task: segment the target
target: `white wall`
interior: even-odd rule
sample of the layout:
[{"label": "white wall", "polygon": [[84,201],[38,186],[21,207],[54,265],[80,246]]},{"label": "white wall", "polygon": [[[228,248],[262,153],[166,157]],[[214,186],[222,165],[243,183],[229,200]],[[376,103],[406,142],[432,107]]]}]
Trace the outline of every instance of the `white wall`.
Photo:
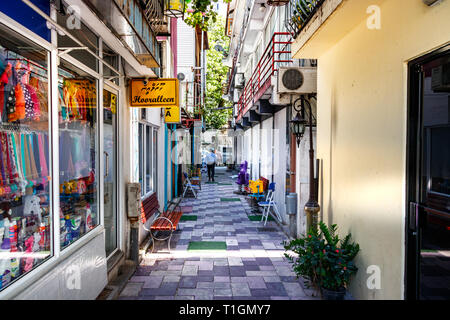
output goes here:
[{"label": "white wall", "polygon": [[261,175],[270,181],[272,180],[272,171],[273,153],[272,147],[273,143],[272,134],[272,125],[273,119],[272,117],[261,122],[261,129]]},{"label": "white wall", "polygon": [[285,212],[286,212],[285,207],[286,178],[286,164],[288,157],[286,143],[286,107],[280,111],[274,114],[275,121],[274,142],[274,180],[276,184],[276,189],[274,197],[275,201],[278,205],[278,209],[282,217],[283,221],[287,222],[289,219]]}]

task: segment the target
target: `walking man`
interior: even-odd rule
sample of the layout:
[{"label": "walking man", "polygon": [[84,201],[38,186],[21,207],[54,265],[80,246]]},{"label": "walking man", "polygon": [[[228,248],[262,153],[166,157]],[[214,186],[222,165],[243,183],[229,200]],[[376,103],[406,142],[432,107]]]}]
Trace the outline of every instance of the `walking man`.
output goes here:
[{"label": "walking man", "polygon": [[212,183],[213,181],[214,183],[214,179],[216,160],[216,154],[214,153],[214,149],[210,149],[210,154],[209,152],[206,156],[206,160],[208,171],[208,182],[210,182],[212,178]]}]

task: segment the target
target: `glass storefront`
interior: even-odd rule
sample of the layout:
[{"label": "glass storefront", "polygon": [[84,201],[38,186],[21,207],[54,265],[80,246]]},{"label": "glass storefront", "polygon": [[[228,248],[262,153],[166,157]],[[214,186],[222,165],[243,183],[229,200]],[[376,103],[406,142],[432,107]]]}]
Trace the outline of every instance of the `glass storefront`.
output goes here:
[{"label": "glass storefront", "polygon": [[118,227],[117,210],[117,152],[117,122],[118,122],[116,110],[117,102],[117,95],[107,90],[103,90],[103,124],[104,158],[105,164],[103,177],[104,181],[104,220],[105,230],[106,256],[109,256],[117,248],[118,242],[118,235],[117,231]]},{"label": "glass storefront", "polygon": [[80,76],[74,72],[60,69],[59,74],[59,143],[60,201],[60,244],[62,248],[75,241],[99,224],[98,215],[98,206],[97,193],[98,185],[96,173],[97,163],[97,96],[97,80],[86,76]]},{"label": "glass storefront", "polygon": [[9,37],[0,37],[0,289],[4,289],[17,279],[37,266],[52,255],[52,217],[50,205],[51,185],[51,169],[49,159],[51,147],[49,143],[49,107],[48,52],[33,45],[7,28],[0,26],[0,31],[8,33]]}]

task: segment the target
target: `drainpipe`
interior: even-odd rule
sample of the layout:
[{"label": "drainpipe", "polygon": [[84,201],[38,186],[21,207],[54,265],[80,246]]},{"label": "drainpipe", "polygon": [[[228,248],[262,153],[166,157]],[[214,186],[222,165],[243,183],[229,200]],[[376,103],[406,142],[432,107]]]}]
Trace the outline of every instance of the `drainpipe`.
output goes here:
[{"label": "drainpipe", "polygon": [[178,155],[177,151],[178,147],[178,143],[176,130],[176,126],[174,123],[175,135],[175,155],[176,159],[175,166],[175,196],[178,196]]},{"label": "drainpipe", "polygon": [[167,163],[168,143],[168,133],[167,124],[165,124],[164,127],[165,146],[164,159],[164,173],[165,171],[164,180],[164,210],[167,210]]}]

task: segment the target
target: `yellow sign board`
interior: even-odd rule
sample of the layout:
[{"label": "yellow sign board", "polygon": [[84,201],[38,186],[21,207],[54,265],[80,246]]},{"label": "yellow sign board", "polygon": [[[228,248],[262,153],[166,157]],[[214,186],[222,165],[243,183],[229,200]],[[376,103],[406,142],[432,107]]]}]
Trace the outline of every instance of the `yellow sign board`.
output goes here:
[{"label": "yellow sign board", "polygon": [[133,107],[141,107],[145,108],[154,107],[179,107],[179,84],[178,79],[174,78],[168,79],[150,79],[146,80],[142,79],[132,79],[131,84],[130,105]]},{"label": "yellow sign board", "polygon": [[181,123],[181,108],[177,106],[174,106],[170,107],[166,107],[164,111],[165,117],[165,123]]}]

